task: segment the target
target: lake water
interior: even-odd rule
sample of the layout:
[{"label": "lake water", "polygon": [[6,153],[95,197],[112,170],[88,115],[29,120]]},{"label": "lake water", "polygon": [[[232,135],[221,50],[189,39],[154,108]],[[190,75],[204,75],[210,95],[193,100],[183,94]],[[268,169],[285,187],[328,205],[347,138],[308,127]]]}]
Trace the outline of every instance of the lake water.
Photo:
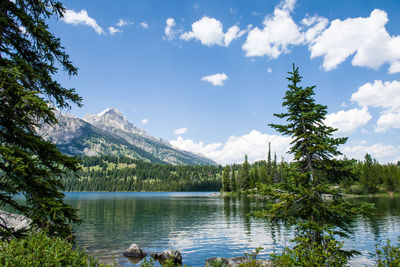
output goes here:
[{"label": "lake water", "polygon": [[[115,261],[122,266],[136,266],[121,254],[132,243],[137,243],[146,252],[158,252],[170,248],[181,250],[183,257],[183,263],[192,266],[204,266],[205,259],[215,256],[229,257],[238,256],[253,252],[257,247],[263,247],[259,257],[268,258],[269,253],[281,251],[292,237],[292,231],[281,226],[272,226],[264,219],[250,217],[246,214],[262,207],[263,203],[260,199],[238,198],[223,198],[212,193],[202,192],[178,193],[100,192],[76,192],[66,194],[66,202],[79,210],[79,215],[85,221],[75,229],[79,246],[85,248],[89,254],[96,256],[102,262],[109,263]],[[357,198],[350,201],[365,201],[375,203],[377,209],[373,217],[365,218],[359,218],[354,227],[354,235],[345,242],[345,248],[358,250],[363,254],[352,260],[352,266],[370,265],[373,263],[369,254],[375,251],[375,244],[387,240],[396,241],[400,233],[400,198],[379,197],[381,198]]]}]

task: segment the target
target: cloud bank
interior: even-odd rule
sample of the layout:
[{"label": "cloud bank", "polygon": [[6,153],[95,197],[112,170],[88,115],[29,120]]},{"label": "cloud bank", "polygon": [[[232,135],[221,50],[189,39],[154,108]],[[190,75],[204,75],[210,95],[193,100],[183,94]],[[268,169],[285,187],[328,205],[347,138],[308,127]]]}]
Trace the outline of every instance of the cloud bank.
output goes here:
[{"label": "cloud bank", "polygon": [[206,144],[203,142],[196,142],[190,139],[185,139],[180,136],[178,136],[176,140],[169,141],[172,145],[180,149],[205,155],[207,157],[212,159],[221,164],[241,163],[244,159],[244,155],[247,154],[250,161],[266,159],[268,150],[268,143],[271,142],[271,151],[276,153],[278,157],[283,156],[287,158],[289,157],[286,153],[289,147],[290,140],[289,138],[276,135],[272,135],[264,134],[255,130],[253,130],[247,134],[240,136],[230,136],[225,143],[216,143]]}]

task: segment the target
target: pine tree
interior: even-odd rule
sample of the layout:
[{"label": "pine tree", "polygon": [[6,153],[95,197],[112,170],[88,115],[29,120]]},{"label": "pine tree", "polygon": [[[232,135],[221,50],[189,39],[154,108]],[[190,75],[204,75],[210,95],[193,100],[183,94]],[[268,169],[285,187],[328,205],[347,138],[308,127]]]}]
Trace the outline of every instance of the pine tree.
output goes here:
[{"label": "pine tree", "polygon": [[270,182],[269,177],[267,172],[267,168],[265,162],[264,160],[259,169],[259,181],[264,184],[269,184]]},{"label": "pine tree", "polygon": [[271,144],[269,141],[268,146],[267,163],[267,173],[271,180],[274,180],[271,178],[273,178],[272,174],[272,170],[271,153]]},{"label": "pine tree", "polygon": [[[294,163],[288,171],[286,182],[279,184],[275,187],[269,187],[267,191],[277,202],[270,205],[266,212],[273,220],[282,220],[291,225],[295,225],[297,235],[294,241],[310,249],[321,247],[325,242],[333,239],[333,235],[347,236],[350,232],[350,224],[358,213],[366,209],[356,207],[343,199],[342,195],[330,187],[329,181],[339,182],[343,177],[337,174],[343,174],[340,163],[332,158],[341,154],[338,150],[338,146],[345,143],[348,138],[333,138],[332,133],[337,130],[324,124],[327,107],[316,103],[313,97],[315,86],[303,88],[298,85],[302,78],[299,74],[298,69],[293,64],[293,70],[288,78],[290,82],[282,106],[287,107],[287,112],[280,114],[275,114],[278,118],[286,119],[287,124],[269,124],[281,133],[291,137],[292,141],[290,151],[294,156]],[[339,252],[347,257],[352,255],[354,251],[348,252],[340,250]],[[326,199],[327,194],[330,198]]]},{"label": "pine tree", "polygon": [[364,163],[361,170],[360,182],[363,187],[365,192],[368,193],[375,193],[379,191],[377,184],[378,185],[379,184],[378,177],[376,170],[377,166],[376,161],[373,160],[370,154],[367,153],[364,158]]},{"label": "pine tree", "polygon": [[258,175],[259,172],[258,171],[257,165],[254,164],[250,171],[250,184],[249,182],[250,186],[248,187],[252,188],[255,188],[259,178]]},{"label": "pine tree", "polygon": [[241,189],[245,189],[245,190],[250,188],[250,168],[247,155],[245,155],[245,159],[243,164],[239,172],[239,184]]},{"label": "pine tree", "polygon": [[230,178],[230,169],[228,165],[227,164],[223,171],[222,176],[222,191],[226,192],[230,192],[231,191]]},{"label": "pine tree", "polygon": [[[9,206],[15,211],[25,215],[31,219],[33,225],[46,230],[51,235],[66,237],[71,235],[70,224],[79,221],[74,209],[64,203],[63,199],[61,177],[69,172],[78,170],[78,161],[61,153],[55,145],[45,140],[37,134],[36,129],[43,124],[55,124],[57,120],[54,112],[56,108],[67,108],[73,103],[80,105],[81,99],[74,90],[62,87],[54,78],[60,65],[69,75],[77,75],[77,70],[72,64],[60,43],[59,39],[49,32],[46,20],[53,16],[57,18],[62,17],[65,10],[61,3],[53,0],[32,1],[18,0],[13,1],[3,0],[0,4],[0,97],[1,101],[0,110],[0,206]],[[0,233],[3,238],[19,234],[0,222]],[[14,198],[18,195],[23,195],[26,200],[23,204]]]},{"label": "pine tree", "polygon": [[238,185],[235,173],[235,171],[232,167],[231,180],[231,190],[232,192],[236,192],[238,189]]},{"label": "pine tree", "polygon": [[277,183],[277,182],[281,182],[279,178],[277,166],[277,157],[275,152],[274,154],[274,159],[272,163],[272,173],[271,171],[272,175],[273,181]]}]

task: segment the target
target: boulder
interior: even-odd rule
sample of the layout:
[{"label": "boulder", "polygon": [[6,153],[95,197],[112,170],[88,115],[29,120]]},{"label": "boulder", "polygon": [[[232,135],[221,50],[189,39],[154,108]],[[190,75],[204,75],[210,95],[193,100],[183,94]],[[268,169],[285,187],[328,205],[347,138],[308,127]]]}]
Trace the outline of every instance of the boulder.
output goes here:
[{"label": "boulder", "polygon": [[217,257],[214,257],[207,259],[205,263],[205,267],[217,266],[228,267],[235,267],[240,265],[241,264],[247,264],[253,262],[251,261],[255,261],[257,265],[255,266],[264,267],[268,267],[273,266],[271,262],[267,260],[256,260],[250,259],[246,257],[235,257],[229,258]]},{"label": "boulder", "polygon": [[15,231],[26,229],[26,230],[30,228],[31,221],[32,220],[23,215],[9,213],[5,211],[0,210],[0,225],[3,225]]},{"label": "boulder", "polygon": [[173,263],[175,264],[182,265],[182,256],[180,251],[169,249],[159,253],[152,253],[151,255],[153,258],[161,263],[167,260],[172,259]]},{"label": "boulder", "polygon": [[134,258],[140,259],[146,256],[146,255],[138,245],[134,243],[132,243],[129,247],[129,248],[124,251],[123,254],[125,257]]}]

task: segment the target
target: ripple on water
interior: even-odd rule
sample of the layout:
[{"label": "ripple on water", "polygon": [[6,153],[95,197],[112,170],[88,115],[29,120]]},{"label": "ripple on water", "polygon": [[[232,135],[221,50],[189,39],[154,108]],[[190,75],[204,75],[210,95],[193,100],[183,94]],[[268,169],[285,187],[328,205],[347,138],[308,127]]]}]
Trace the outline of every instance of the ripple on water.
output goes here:
[{"label": "ripple on water", "polygon": [[[206,258],[217,256],[229,257],[238,256],[253,252],[258,247],[264,247],[259,256],[266,259],[270,253],[282,251],[293,235],[293,231],[280,225],[271,225],[263,219],[249,217],[246,215],[264,205],[258,200],[212,197],[207,193],[131,193],[67,193],[66,201],[75,207],[79,207],[79,213],[84,222],[75,228],[77,233],[77,240],[80,247],[86,248],[89,254],[95,255],[101,262],[110,263],[115,259],[120,266],[135,266],[121,254],[132,243],[137,243],[147,252],[162,251],[168,248],[176,248],[182,252],[185,264],[193,266],[203,266]],[[400,234],[400,206],[399,198],[388,199],[366,199],[379,206],[377,214],[369,218],[360,218],[355,225],[355,234],[349,239],[345,241],[345,248],[361,250],[362,254],[351,261],[352,266],[360,266],[369,265],[373,263],[369,254],[375,250],[375,244],[388,238],[394,242]]]}]

